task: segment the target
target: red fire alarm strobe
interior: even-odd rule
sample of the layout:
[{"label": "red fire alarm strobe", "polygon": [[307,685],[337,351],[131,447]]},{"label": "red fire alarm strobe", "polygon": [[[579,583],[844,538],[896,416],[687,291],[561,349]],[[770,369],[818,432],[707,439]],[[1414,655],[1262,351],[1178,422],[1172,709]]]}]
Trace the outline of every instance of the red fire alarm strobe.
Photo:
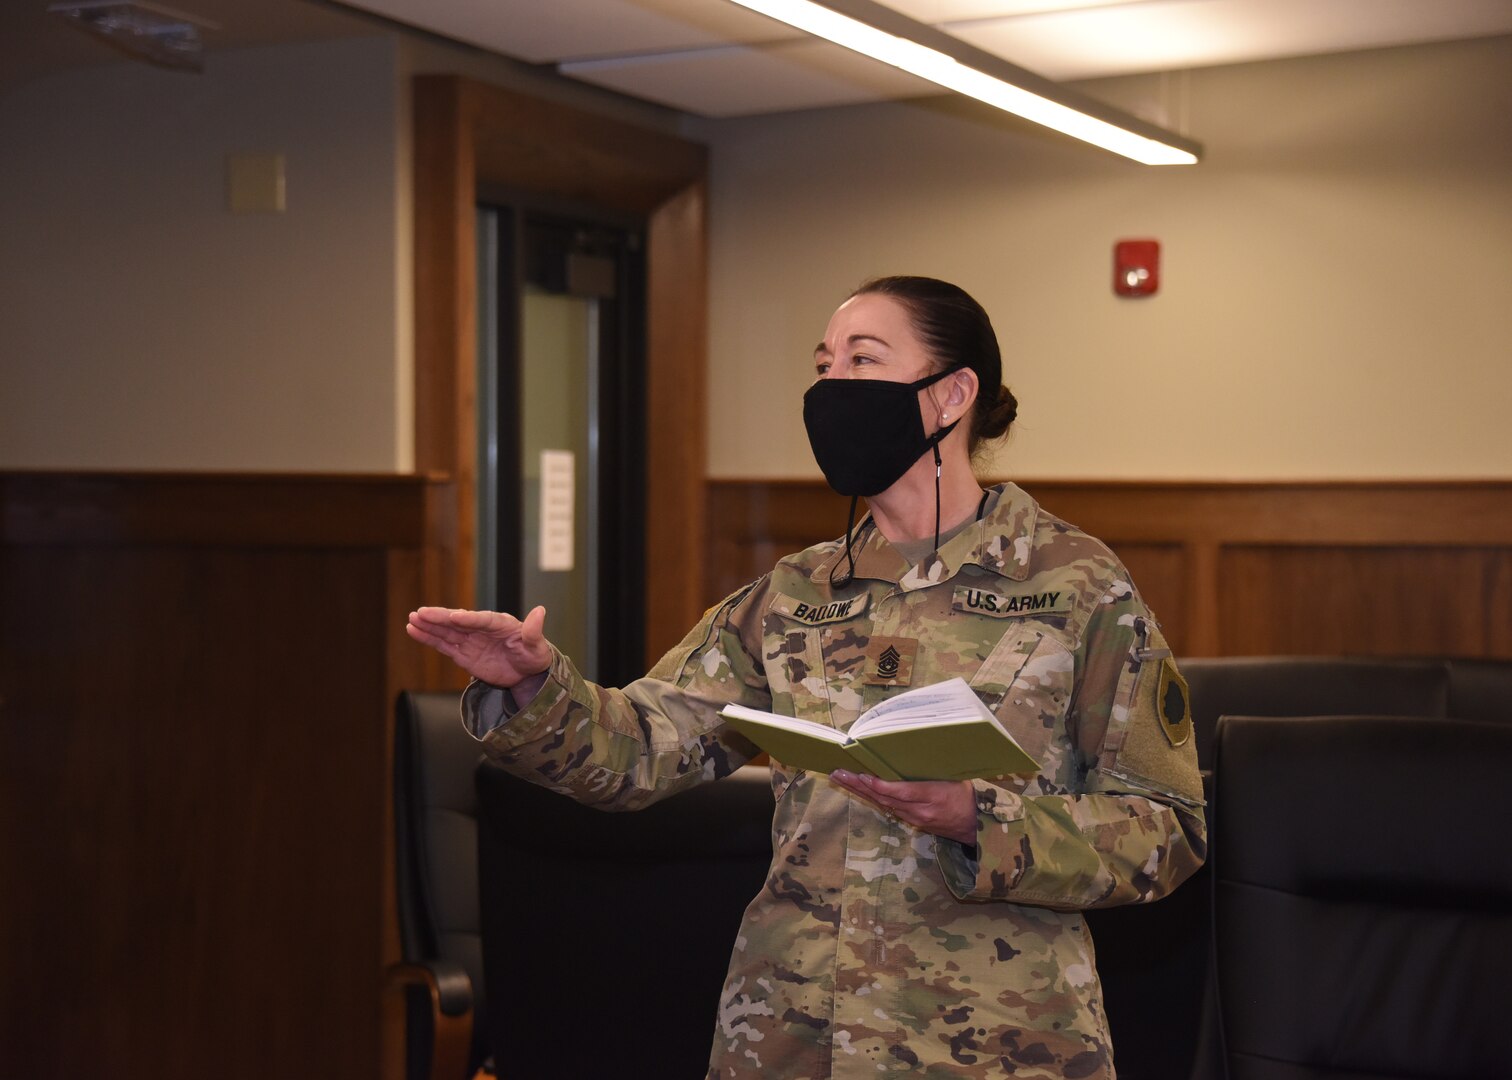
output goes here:
[{"label": "red fire alarm strobe", "polygon": [[1152,239],[1137,239],[1117,241],[1114,247],[1114,270],[1113,287],[1117,295],[1134,297],[1154,295],[1159,287],[1159,242]]}]

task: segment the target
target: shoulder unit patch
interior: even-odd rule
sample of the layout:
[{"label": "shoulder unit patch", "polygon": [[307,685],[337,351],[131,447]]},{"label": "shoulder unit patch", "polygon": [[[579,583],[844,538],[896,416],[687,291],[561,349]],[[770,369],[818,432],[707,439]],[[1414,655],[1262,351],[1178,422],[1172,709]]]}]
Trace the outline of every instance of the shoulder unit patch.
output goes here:
[{"label": "shoulder unit patch", "polygon": [[1193,729],[1188,688],[1185,679],[1179,672],[1173,659],[1168,656],[1162,660],[1157,693],[1156,709],[1162,729],[1173,746],[1182,746],[1191,738]]}]

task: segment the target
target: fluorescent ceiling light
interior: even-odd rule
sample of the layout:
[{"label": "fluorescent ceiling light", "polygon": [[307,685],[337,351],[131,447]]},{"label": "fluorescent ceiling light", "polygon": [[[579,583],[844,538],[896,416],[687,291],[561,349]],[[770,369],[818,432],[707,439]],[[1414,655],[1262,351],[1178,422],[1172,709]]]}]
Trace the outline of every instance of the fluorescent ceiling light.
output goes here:
[{"label": "fluorescent ceiling light", "polygon": [[1154,165],[1196,164],[1201,151],[1200,144],[1060,85],[871,0],[731,0],[743,6],[972,98],[1142,163]]}]

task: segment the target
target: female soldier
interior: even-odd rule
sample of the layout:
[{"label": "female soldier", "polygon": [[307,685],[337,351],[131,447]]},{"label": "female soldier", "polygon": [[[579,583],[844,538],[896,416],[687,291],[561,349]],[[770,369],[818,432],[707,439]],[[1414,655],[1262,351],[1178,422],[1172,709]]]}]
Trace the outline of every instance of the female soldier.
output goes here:
[{"label": "female soldier", "polygon": [[519,620],[507,614],[424,608],[410,615],[409,634],[455,660],[475,678],[464,695],[464,723],[510,771],[583,801],[628,810],[731,772],[756,752],[718,714],[728,701],[845,727],[898,689],[963,676],[1042,767],[1039,775],[956,782],[892,782],[845,772],[817,776],[774,762],[773,860],[766,884],[745,912],[720,1003],[709,1078],[850,1078],[884,1073],[944,1077],[1113,1077],[1112,1055],[1083,909],[1158,899],[1190,874],[1206,854],[1200,788],[1183,685],[1157,626],[1120,563],[1103,544],[1048,514],[1012,483],[982,490],[971,471],[971,450],[1008,430],[1017,404],[1001,380],[1000,350],[985,311],[959,288],[930,278],[900,277],[869,281],[836,311],[814,356],[818,378],[804,398],[804,418],[819,467],[839,493],[866,498],[869,512],[845,537],[785,558],[770,573],[721,602],[644,678],[619,691],[589,684],[544,637],[542,607]]}]

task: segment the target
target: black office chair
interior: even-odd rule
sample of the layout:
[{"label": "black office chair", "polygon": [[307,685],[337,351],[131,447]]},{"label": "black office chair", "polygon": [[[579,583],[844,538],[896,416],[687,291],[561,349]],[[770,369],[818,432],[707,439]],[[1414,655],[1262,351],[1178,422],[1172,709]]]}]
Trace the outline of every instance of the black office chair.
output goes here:
[{"label": "black office chair", "polygon": [[474,1018],[482,1012],[482,958],[478,908],[476,765],[481,755],[478,743],[462,728],[457,692],[402,692],[396,706],[394,789],[399,916],[404,963],[389,968],[389,987],[406,994],[406,1080],[461,1080],[473,1077],[480,1068],[491,1070],[485,1030]]},{"label": "black office chair", "polygon": [[1217,1059],[1215,1007],[1209,1001],[1211,909],[1210,887],[1204,867],[1169,896],[1155,902],[1086,911],[1085,917],[1092,935],[1119,1080],[1220,1080],[1221,1067]]},{"label": "black office chair", "polygon": [[1352,715],[1473,716],[1448,709],[1451,686],[1449,669],[1443,660],[1369,657],[1262,656],[1193,658],[1181,660],[1181,671],[1188,684],[1200,768],[1212,767],[1216,723],[1221,716],[1303,717]]},{"label": "black office chair", "polygon": [[1504,789],[1512,767],[1512,724],[1439,718],[1376,717],[1262,718],[1229,716],[1218,722],[1213,813],[1216,947],[1221,1015],[1230,1080],[1407,1080],[1468,1080],[1512,1075],[1506,1019],[1507,962],[1512,956],[1512,806]]},{"label": "black office chair", "polygon": [[602,813],[484,764],[478,768],[481,891],[489,1038],[507,1075],[558,1080],[673,1080],[705,1076],[713,1037],[720,993],[743,911],[765,882],[771,858],[772,795],[769,769],[749,766],[633,813]]},{"label": "black office chair", "polygon": [[[1120,1080],[1221,1080],[1224,1069],[1219,1041],[1216,997],[1211,987],[1212,885],[1210,869],[1205,865],[1170,897],[1156,903],[1093,911],[1086,916],[1093,935]],[[1443,661],[1340,657],[1226,657],[1182,659],[1180,668],[1188,683],[1198,758],[1206,784],[1210,784],[1215,726],[1220,715],[1310,716],[1345,713],[1444,715],[1451,683]]]}]

